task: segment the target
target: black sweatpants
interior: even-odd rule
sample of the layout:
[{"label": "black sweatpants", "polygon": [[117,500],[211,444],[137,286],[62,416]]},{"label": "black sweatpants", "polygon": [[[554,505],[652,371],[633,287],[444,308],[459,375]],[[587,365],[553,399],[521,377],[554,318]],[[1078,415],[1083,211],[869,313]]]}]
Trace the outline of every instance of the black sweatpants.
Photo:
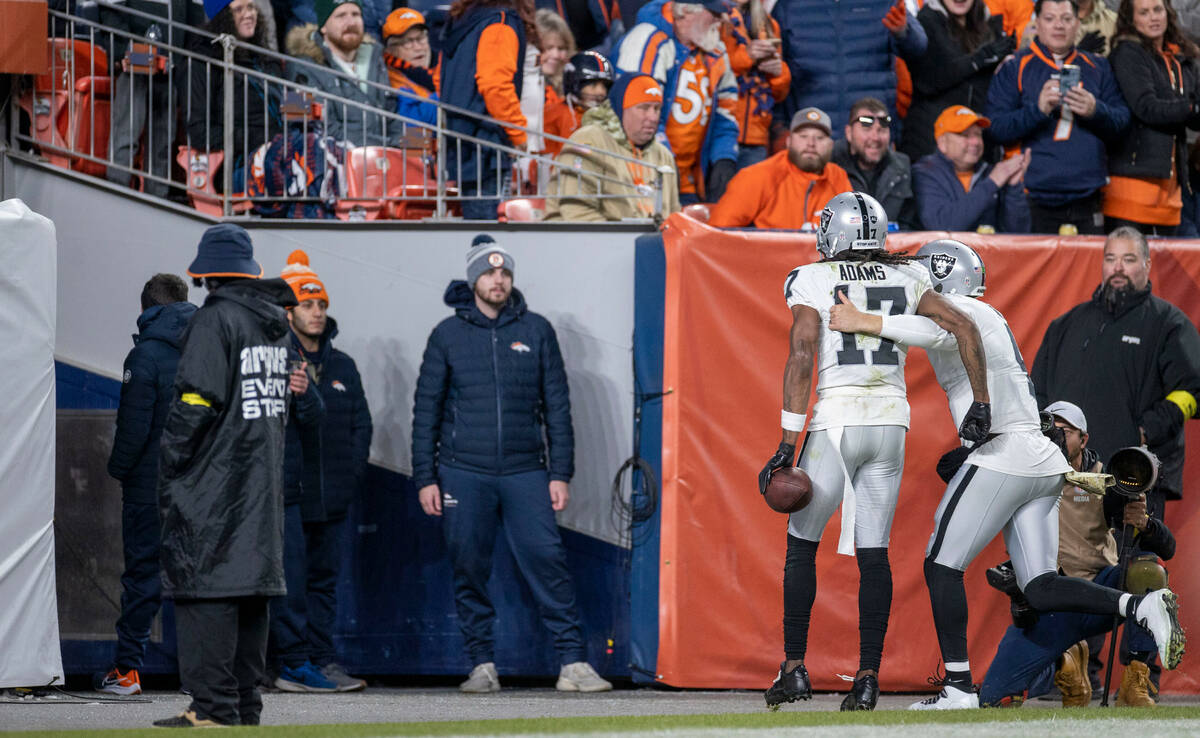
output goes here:
[{"label": "black sweatpants", "polygon": [[210,719],[228,725],[258,725],[263,703],[256,684],[265,670],[265,655],[269,626],[268,597],[251,596],[219,599],[177,599],[175,603],[179,668],[182,685],[192,693],[191,707],[198,719]]}]

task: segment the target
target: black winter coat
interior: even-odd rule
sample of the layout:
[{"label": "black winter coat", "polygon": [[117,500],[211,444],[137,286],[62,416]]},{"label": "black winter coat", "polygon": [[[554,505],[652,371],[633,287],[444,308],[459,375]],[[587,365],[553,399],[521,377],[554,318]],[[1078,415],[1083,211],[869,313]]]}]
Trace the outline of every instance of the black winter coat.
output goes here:
[{"label": "black winter coat", "polygon": [[[233,78],[233,152],[230,156],[231,163],[241,159],[248,163],[258,147],[284,129],[280,106],[282,91],[281,85],[266,82],[260,77],[235,70]],[[197,150],[211,152],[224,150],[224,78],[222,67],[196,59],[181,69],[180,84],[188,100],[186,125],[189,145]],[[269,56],[244,53],[235,57],[235,63],[274,77],[283,78],[283,70],[278,61]],[[189,50],[218,61],[222,58],[221,46],[195,36],[189,44]],[[190,80],[185,77],[190,71]]]},{"label": "black winter coat", "polygon": [[[997,64],[978,66],[972,55],[975,50],[967,51],[950,34],[946,12],[928,3],[916,15],[928,35],[928,47],[924,56],[910,64],[913,87],[913,98],[905,121],[900,149],[914,162],[936,150],[933,132],[936,119],[949,106],[962,104],[982,115],[987,103],[987,92]],[[992,31],[991,40],[1003,35],[1002,19],[999,15],[988,18],[987,22]]]},{"label": "black winter coat", "polygon": [[122,482],[124,501],[139,503],[155,503],[157,498],[159,442],[172,399],[176,369],[179,359],[181,337],[197,307],[187,301],[150,307],[140,315],[137,321],[139,333],[133,336],[134,346],[124,361],[121,392],[112,451],[107,466],[109,475]]},{"label": "black winter coat", "polygon": [[1165,399],[1171,391],[1184,390],[1200,398],[1200,334],[1182,311],[1146,290],[1129,296],[1113,313],[1105,306],[1102,285],[1089,301],[1076,306],[1050,323],[1031,369],[1039,408],[1062,399],[1079,405],[1088,420],[1089,448],[1094,449],[1105,464],[1116,449],[1140,444],[1139,426],[1145,429],[1148,447],[1162,463],[1158,486],[1172,499],[1181,498],[1184,455],[1183,413],[1176,404]]},{"label": "black winter coat", "polygon": [[289,421],[286,434],[285,469],[285,504],[300,504],[304,522],[339,520],[345,516],[351,502],[361,490],[365,479],[373,428],[361,378],[354,361],[350,356],[332,347],[332,340],[338,333],[336,321],[329,317],[317,352],[305,353],[296,335],[292,334],[293,348],[309,362],[310,386],[323,400],[325,411],[321,422],[306,426]]},{"label": "black winter coat", "polygon": [[284,431],[288,413],[288,324],[283,307],[297,304],[291,288],[281,279],[234,281],[211,292],[185,332],[175,383],[175,396],[162,437],[160,454],[159,503],[162,531],[163,594],[177,598],[215,598],[285,594],[282,548]]},{"label": "black winter coat", "polygon": [[857,161],[850,151],[848,142],[844,139],[835,142],[831,160],[845,170],[855,191],[867,192],[880,202],[887,213],[889,222],[897,223],[900,230],[919,230],[919,225],[916,204],[913,192],[910,161],[905,154],[889,150],[882,161],[883,169],[879,174],[874,187],[869,187],[865,174],[859,169]]},{"label": "black winter coat", "polygon": [[[1183,58],[1178,66],[1173,65],[1170,75],[1163,57],[1155,55],[1138,41],[1126,38],[1117,42],[1109,57],[1109,62],[1122,93],[1131,111],[1131,131],[1109,146],[1109,174],[1122,176],[1165,179],[1171,176],[1173,166],[1185,192],[1190,191],[1187,173],[1187,127],[1200,128],[1200,118],[1191,114],[1191,105],[1200,93],[1200,85],[1195,60]],[[1171,74],[1177,83],[1172,85]]]},{"label": "black winter coat", "polygon": [[473,291],[465,281],[457,280],[449,284],[443,300],[457,313],[436,325],[426,345],[415,393],[413,440],[413,480],[418,489],[436,483],[439,466],[498,475],[522,473],[548,467],[550,480],[569,481],[573,473],[573,435],[567,379],[555,331],[545,318],[528,310],[522,294],[514,288],[509,303],[493,321],[476,308]]}]

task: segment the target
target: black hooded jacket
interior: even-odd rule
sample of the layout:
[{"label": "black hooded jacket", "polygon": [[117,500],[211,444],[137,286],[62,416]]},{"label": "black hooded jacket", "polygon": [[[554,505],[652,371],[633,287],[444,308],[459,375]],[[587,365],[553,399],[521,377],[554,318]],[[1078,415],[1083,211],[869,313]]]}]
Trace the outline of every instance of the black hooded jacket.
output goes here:
[{"label": "black hooded jacket", "polygon": [[244,279],[225,284],[210,293],[203,307],[194,315],[185,334],[174,387],[175,395],[161,440],[159,486],[164,594],[177,598],[210,598],[284,595],[285,591],[282,550],[284,433],[289,409],[289,327],[283,307],[297,304],[291,288],[283,279],[256,280]]},{"label": "black hooded jacket", "polygon": [[545,318],[528,310],[522,294],[514,287],[509,302],[494,321],[477,308],[472,288],[458,279],[449,284],[443,299],[456,313],[439,323],[428,338],[415,391],[413,439],[413,480],[418,489],[436,483],[439,465],[500,476],[548,468],[550,480],[569,481],[573,473],[573,435],[567,379],[555,331]]},{"label": "black hooded jacket", "polygon": [[107,467],[110,475],[122,482],[124,501],[138,503],[154,503],[156,499],[159,442],[173,396],[173,386],[180,353],[181,337],[197,307],[189,302],[179,302],[166,305],[155,305],[144,311],[137,320],[139,333],[133,336],[134,346],[124,361],[120,402],[112,450]]},{"label": "black hooded jacket", "polygon": [[1060,399],[1079,405],[1088,420],[1089,445],[1105,463],[1117,449],[1140,444],[1139,428],[1144,428],[1149,450],[1157,455],[1162,465],[1158,484],[1169,499],[1181,498],[1184,455],[1183,413],[1175,403],[1165,399],[1171,391],[1184,390],[1200,398],[1200,335],[1185,314],[1172,304],[1151,294],[1150,285],[1144,291],[1130,294],[1111,311],[1105,303],[1103,286],[1098,287],[1091,300],[1080,304],[1050,323],[1031,369],[1039,408]]},{"label": "black hooded jacket", "polygon": [[285,468],[285,500],[287,504],[300,504],[304,522],[319,522],[337,520],[345,516],[352,501],[362,488],[366,474],[373,428],[361,378],[353,358],[332,346],[332,340],[338,333],[336,321],[328,317],[319,349],[311,353],[305,352],[294,332],[291,337],[293,349],[309,362],[310,388],[315,388],[324,402],[325,412],[321,422],[307,425],[289,422],[286,435]]}]

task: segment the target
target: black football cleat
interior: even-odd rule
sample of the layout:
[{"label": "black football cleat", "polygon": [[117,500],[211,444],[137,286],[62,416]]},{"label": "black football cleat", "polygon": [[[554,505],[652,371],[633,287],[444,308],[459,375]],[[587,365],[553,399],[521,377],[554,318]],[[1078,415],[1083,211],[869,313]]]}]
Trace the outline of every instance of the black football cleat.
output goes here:
[{"label": "black football cleat", "polygon": [[880,692],[877,677],[873,675],[868,674],[854,680],[852,691],[842,700],[840,711],[874,710],[876,706]]},{"label": "black football cleat", "polygon": [[790,671],[785,672],[786,661],[780,664],[779,675],[769,689],[765,691],[764,696],[767,707],[776,711],[781,704],[794,702],[798,700],[808,700],[812,698],[812,688],[806,668],[802,663],[798,665]]}]

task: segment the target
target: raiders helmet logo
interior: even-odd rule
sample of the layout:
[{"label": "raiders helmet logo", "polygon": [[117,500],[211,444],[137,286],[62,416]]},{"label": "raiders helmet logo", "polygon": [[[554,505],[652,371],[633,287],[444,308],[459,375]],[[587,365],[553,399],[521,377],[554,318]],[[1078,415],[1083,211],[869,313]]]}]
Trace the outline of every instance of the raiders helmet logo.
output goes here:
[{"label": "raiders helmet logo", "polygon": [[955,256],[948,254],[933,254],[931,258],[931,270],[933,275],[940,280],[945,279],[949,276],[957,261]]}]

